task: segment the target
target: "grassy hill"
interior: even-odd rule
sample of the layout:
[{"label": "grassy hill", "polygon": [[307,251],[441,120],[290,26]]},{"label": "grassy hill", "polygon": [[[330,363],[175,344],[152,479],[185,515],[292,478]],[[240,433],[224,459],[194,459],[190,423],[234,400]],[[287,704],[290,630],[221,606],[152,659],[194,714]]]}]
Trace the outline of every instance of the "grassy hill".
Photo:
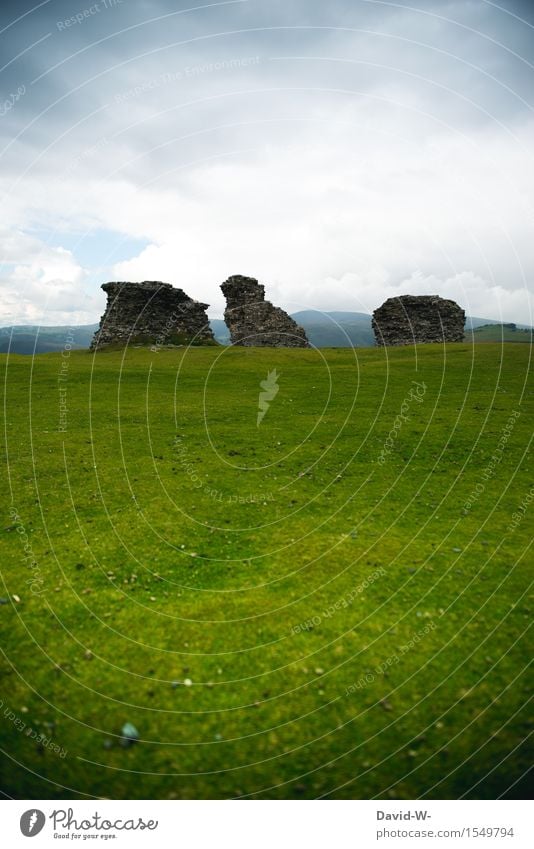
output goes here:
[{"label": "grassy hill", "polygon": [[506,324],[486,324],[475,328],[471,331],[466,331],[466,342],[515,342],[532,343],[532,339],[533,329],[519,326],[512,323]]},{"label": "grassy hill", "polygon": [[[534,394],[529,345],[493,344],[362,350],[192,349],[58,354],[0,357],[5,395],[3,512],[0,605],[2,702],[0,782],[4,793],[15,798],[398,798],[523,798],[532,754],[527,739],[532,730],[529,629],[532,619],[531,517],[521,507],[534,485],[530,453]],[[125,722],[134,725],[140,741],[122,746]],[[264,418],[258,421],[260,391],[270,396]]]},{"label": "grassy hill", "polygon": [[295,321],[304,328],[311,344],[317,347],[367,347],[374,346],[375,340],[371,324],[371,316],[365,313],[351,312],[323,312],[312,310],[305,310],[292,315]]}]

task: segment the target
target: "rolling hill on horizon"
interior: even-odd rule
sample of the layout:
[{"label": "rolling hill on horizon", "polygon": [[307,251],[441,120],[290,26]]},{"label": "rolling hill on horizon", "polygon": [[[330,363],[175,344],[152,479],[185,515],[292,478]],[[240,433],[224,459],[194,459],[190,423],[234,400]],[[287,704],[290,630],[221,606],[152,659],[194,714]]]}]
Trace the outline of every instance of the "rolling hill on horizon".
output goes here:
[{"label": "rolling hill on horizon", "polygon": [[[293,313],[292,317],[305,331],[312,345],[319,348],[374,347],[374,339],[370,314],[359,312],[306,310]],[[99,325],[95,324],[74,326],[64,325],[55,326],[17,325],[0,327],[0,352],[30,355],[62,350],[68,344],[74,349],[88,348]],[[504,323],[497,320],[471,316],[466,316],[466,341],[498,341],[532,342],[532,329],[529,325],[514,323]],[[221,344],[228,345],[230,338],[228,329],[223,319],[209,319],[216,340]]]}]

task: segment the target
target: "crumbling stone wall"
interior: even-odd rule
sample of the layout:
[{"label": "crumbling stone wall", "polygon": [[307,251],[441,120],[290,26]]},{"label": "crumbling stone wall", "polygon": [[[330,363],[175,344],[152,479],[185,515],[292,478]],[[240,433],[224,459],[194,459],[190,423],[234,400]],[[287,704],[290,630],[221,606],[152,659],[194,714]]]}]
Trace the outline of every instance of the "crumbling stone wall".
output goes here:
[{"label": "crumbling stone wall", "polygon": [[224,318],[229,331],[232,344],[242,346],[285,347],[310,347],[304,330],[288,314],[265,299],[265,289],[256,279],[239,275],[235,275],[228,278],[221,286],[227,302]]},{"label": "crumbling stone wall", "polygon": [[121,282],[111,282],[101,285],[108,297],[106,309],[101,319],[99,330],[95,334],[91,345],[92,349],[101,348],[111,344],[130,344],[141,343],[159,346],[167,344],[215,344],[206,311],[208,305],[192,300],[183,290],[158,281],[145,281],[141,283]]},{"label": "crumbling stone wall", "polygon": [[422,343],[451,342],[463,341],[464,335],[465,312],[456,302],[442,298],[436,295],[422,296],[403,295],[386,300],[373,314],[372,323],[376,344],[383,346],[412,345]]}]

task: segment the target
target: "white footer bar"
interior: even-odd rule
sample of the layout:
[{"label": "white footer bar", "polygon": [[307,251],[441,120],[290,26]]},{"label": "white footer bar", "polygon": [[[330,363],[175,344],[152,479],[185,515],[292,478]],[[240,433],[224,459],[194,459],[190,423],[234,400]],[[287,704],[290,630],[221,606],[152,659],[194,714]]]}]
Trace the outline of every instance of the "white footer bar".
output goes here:
[{"label": "white footer bar", "polygon": [[496,847],[516,849],[533,849],[534,831],[527,801],[433,801],[429,802],[319,801],[163,801],[156,800],[54,801],[9,801],[2,802],[2,845],[8,847],[56,847],[69,844],[125,847],[183,847],[187,849],[320,849],[363,849],[376,846],[403,849],[437,849],[441,847]]}]

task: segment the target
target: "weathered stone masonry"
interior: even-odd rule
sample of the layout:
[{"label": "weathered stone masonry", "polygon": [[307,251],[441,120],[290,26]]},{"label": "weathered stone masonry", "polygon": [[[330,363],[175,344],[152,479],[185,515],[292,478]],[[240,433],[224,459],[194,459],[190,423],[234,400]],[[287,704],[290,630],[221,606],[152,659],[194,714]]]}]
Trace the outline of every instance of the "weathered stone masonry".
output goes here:
[{"label": "weathered stone masonry", "polygon": [[234,274],[220,286],[227,301],[224,318],[230,334],[232,344],[242,346],[285,347],[310,347],[304,330],[288,314],[265,299],[265,289],[256,279]]},{"label": "weathered stone masonry", "polygon": [[121,282],[110,282],[102,285],[102,289],[107,293],[108,299],[106,309],[101,319],[99,330],[95,334],[91,346],[92,350],[114,344],[124,345],[139,343],[155,345],[176,344],[214,344],[214,339],[206,312],[208,305],[193,300],[181,289],[174,287],[170,284],[157,281],[145,281],[141,283]]},{"label": "weathered stone masonry", "polygon": [[386,346],[409,345],[428,343],[464,341],[464,333],[465,313],[456,302],[442,298],[436,295],[422,296],[403,295],[386,300],[373,314],[372,325],[377,345]]}]

